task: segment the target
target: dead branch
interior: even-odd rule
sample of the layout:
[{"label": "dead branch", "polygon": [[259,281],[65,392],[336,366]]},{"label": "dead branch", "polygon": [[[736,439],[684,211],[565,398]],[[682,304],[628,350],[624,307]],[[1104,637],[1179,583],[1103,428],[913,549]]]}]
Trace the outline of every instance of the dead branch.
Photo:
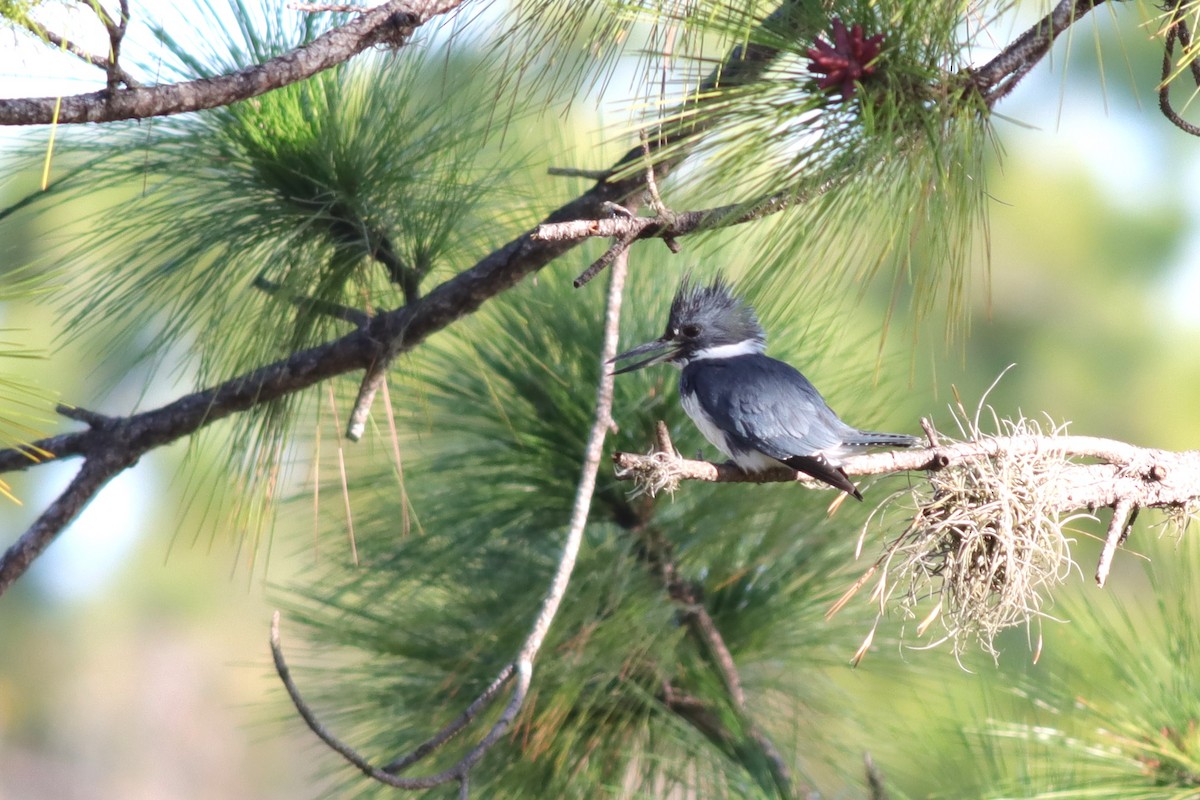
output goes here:
[{"label": "dead branch", "polygon": [[[149,118],[219,107],[260,95],[277,88],[301,81],[343,62],[375,45],[402,46],[417,28],[457,7],[462,0],[390,0],[327,32],[308,43],[264,63],[219,76],[171,84],[114,88],[112,78],[124,79],[115,71],[116,58],[108,59],[109,87],[101,91],[65,97],[49,97],[0,99],[0,125],[65,124]],[[123,22],[109,26],[110,36],[119,41]]]},{"label": "dead branch", "polygon": [[785,209],[792,204],[794,199],[778,194],[758,203],[729,205],[710,209],[670,213],[668,217],[660,216],[611,217],[599,219],[580,219],[541,225],[534,231],[534,238],[541,241],[581,241],[588,238],[599,237],[614,238],[631,242],[642,239],[659,238],[666,240],[700,231],[750,222]]},{"label": "dead branch", "polygon": [[[1110,439],[1065,435],[1061,427],[1044,434],[1033,420],[996,420],[1009,435],[985,435],[960,409],[955,419],[969,439],[913,450],[883,452],[845,457],[840,464],[854,478],[923,470],[928,478],[884,499],[871,518],[895,517],[901,508],[908,526],[887,544],[882,554],[834,605],[833,614],[873,578],[878,580],[871,599],[878,603],[880,619],[892,599],[904,617],[913,616],[918,604],[936,597],[935,606],[916,627],[918,637],[938,619],[957,650],[966,634],[973,634],[988,652],[995,654],[992,641],[1001,630],[1045,616],[1042,608],[1052,589],[1074,568],[1065,526],[1078,516],[1091,516],[1099,507],[1113,508],[1113,517],[1096,571],[1097,584],[1104,585],[1116,549],[1126,541],[1139,508],[1159,508],[1177,523],[1194,517],[1200,507],[1200,451],[1174,452],[1139,447]],[[618,479],[633,480],[643,492],[673,491],[683,479],[716,482],[800,482],[810,487],[824,486],[786,467],[749,475],[735,466],[680,458],[662,434],[650,455],[613,454]],[[939,442],[943,439],[927,425],[929,440]],[[863,657],[874,629],[854,658]]]},{"label": "dead branch", "polygon": [[[1175,452],[1141,447],[1114,440],[1083,436],[1009,436],[947,444],[928,448],[890,451],[848,456],[841,463],[849,477],[860,477],[951,468],[982,459],[991,459],[1038,453],[1054,453],[1065,459],[1097,459],[1100,463],[1072,463],[1067,466],[1057,489],[1059,510],[1108,507],[1125,498],[1138,507],[1173,507],[1200,498],[1200,451]],[[810,488],[829,488],[785,466],[758,473],[747,473],[732,464],[693,460],[657,451],[648,455],[619,452],[612,454],[617,479],[653,483],[655,479],[668,478],[673,483],[689,480],[725,483],[798,482]]]},{"label": "dead branch", "polygon": [[[290,675],[279,641],[277,611],[272,624],[271,647],[277,671],[297,709],[310,729],[329,746],[370,777],[388,785],[416,790],[456,781],[460,784],[460,797],[467,793],[470,770],[512,725],[526,700],[532,679],[534,663],[565,595],[583,539],[607,432],[612,424],[613,374],[602,370],[597,389],[595,412],[561,558],[547,593],[516,660],[505,667],[485,692],[455,720],[409,754],[395,759],[383,767],[375,767],[363,756],[331,734],[303,699]],[[428,756],[463,729],[494,700],[515,669],[517,680],[509,701],[500,717],[478,744],[449,769],[435,775],[406,779],[395,774]],[[620,256],[613,265],[600,359],[602,364],[616,355],[621,310],[628,259]]]}]

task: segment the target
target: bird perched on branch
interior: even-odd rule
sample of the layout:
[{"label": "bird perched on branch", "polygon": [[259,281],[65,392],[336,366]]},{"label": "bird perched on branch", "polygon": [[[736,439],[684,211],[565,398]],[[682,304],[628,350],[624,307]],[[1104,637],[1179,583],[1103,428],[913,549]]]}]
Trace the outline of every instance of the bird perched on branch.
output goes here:
[{"label": "bird perched on branch", "polygon": [[650,356],[613,372],[618,375],[665,361],[681,368],[680,393],[683,409],[709,441],[745,472],[757,472],[784,464],[862,500],[861,493],[838,463],[842,456],[871,447],[915,447],[923,442],[916,436],[858,430],[839,419],[806,376],[788,364],[765,355],[765,334],[752,307],[733,295],[728,284],[719,277],[709,286],[695,285],[686,277],[673,300],[664,336],[618,355],[610,363]]}]

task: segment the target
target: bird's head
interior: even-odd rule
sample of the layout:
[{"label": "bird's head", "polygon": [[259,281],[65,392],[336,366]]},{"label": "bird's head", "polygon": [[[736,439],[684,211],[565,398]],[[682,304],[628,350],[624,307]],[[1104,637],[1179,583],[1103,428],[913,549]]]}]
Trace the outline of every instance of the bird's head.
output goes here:
[{"label": "bird's head", "polygon": [[664,362],[683,367],[691,361],[707,358],[724,358],[760,352],[765,348],[765,336],[752,307],[733,295],[728,284],[719,276],[708,286],[696,285],[686,276],[673,300],[665,333],[658,339],[617,355],[610,364],[643,356],[650,357],[613,371],[619,374]]}]

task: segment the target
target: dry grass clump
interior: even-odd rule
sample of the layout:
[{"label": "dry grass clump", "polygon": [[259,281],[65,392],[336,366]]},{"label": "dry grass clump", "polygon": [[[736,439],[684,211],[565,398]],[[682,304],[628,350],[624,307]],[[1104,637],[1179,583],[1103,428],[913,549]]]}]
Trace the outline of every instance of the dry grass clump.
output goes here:
[{"label": "dry grass clump", "polygon": [[672,494],[677,490],[685,473],[680,469],[680,458],[671,450],[654,449],[635,465],[622,469],[618,474],[619,478],[633,480],[635,489],[631,492],[631,498],[647,494],[652,498],[661,492]]},{"label": "dry grass clump", "polygon": [[[1041,619],[1054,587],[1065,580],[1074,565],[1065,526],[1078,516],[1061,516],[1056,509],[1058,472],[1071,463],[1052,444],[1040,452],[1016,454],[1002,450],[928,473],[927,484],[916,485],[906,492],[912,499],[911,522],[868,572],[834,608],[840,608],[858,588],[878,574],[872,598],[881,607],[877,623],[889,608],[898,608],[907,619],[920,619],[915,631],[919,637],[936,624],[943,634],[924,646],[929,648],[950,640],[957,655],[973,640],[995,657],[994,639],[1001,630]],[[1000,420],[989,407],[996,434],[985,434],[979,427],[979,412],[971,419],[959,404],[954,419],[966,441],[979,442],[1013,436],[1061,437],[1066,427],[1051,424],[1046,431],[1034,419]],[[891,512],[906,504],[894,495],[878,507],[868,526],[880,523],[885,505]],[[860,660],[874,635],[874,628],[854,658]]]}]

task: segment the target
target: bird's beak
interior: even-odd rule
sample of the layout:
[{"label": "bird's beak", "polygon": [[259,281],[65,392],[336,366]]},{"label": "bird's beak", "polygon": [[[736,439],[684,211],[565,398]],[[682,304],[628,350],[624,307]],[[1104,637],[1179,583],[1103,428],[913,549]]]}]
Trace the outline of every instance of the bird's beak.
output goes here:
[{"label": "bird's beak", "polygon": [[616,356],[608,362],[610,364],[652,353],[652,356],[643,360],[613,371],[614,375],[630,372],[648,366],[669,360],[677,354],[677,349],[674,342],[664,337],[654,341],[641,345]]}]

